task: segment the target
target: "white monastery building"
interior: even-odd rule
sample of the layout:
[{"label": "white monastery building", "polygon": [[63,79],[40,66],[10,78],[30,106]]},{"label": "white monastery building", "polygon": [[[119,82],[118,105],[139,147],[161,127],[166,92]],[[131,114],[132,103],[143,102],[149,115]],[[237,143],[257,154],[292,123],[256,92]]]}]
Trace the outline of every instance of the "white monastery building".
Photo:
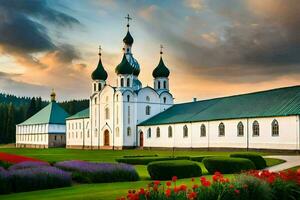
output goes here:
[{"label": "white monastery building", "polygon": [[[120,63],[115,68],[117,85],[113,86],[106,83],[108,75],[101,61],[101,52],[99,52],[99,63],[92,74],[90,103],[88,108],[72,116],[66,118],[66,122],[54,123],[43,123],[29,119],[21,124],[17,125],[17,146],[26,148],[28,144],[41,145],[46,147],[57,146],[51,137],[54,132],[52,126],[59,128],[64,132],[66,123],[66,148],[95,149],[157,148],[170,148],[209,149],[222,148],[287,150],[300,151],[300,86],[296,86],[212,99],[178,104],[173,104],[173,97],[169,89],[169,79],[170,71],[165,65],[161,54],[158,66],[153,69],[153,87],[143,87],[138,78],[140,71],[140,66],[132,54],[133,38],[129,31],[129,24],[127,24],[128,31],[124,39],[123,57]],[[43,142],[36,139],[31,139],[35,133],[45,136]],[[33,129],[42,124],[43,129]],[[49,106],[57,104],[52,101]]]}]

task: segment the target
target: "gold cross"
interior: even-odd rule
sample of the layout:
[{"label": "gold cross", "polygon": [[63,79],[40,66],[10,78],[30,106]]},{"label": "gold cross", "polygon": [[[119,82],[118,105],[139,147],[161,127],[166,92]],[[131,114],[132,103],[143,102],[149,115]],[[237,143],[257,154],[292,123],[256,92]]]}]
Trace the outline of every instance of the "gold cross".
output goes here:
[{"label": "gold cross", "polygon": [[129,26],[129,21],[132,20],[132,19],[128,13],[127,16],[124,18],[127,19],[127,26],[128,30],[129,28],[130,24]]}]

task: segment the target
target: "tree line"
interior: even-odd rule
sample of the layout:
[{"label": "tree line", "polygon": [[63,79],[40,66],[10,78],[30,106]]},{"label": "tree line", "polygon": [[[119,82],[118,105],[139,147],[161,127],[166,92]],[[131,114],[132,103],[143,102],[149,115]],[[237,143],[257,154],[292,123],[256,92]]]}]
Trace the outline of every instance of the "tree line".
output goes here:
[{"label": "tree line", "polygon": [[[16,125],[24,121],[35,114],[43,108],[50,102],[44,100],[40,97],[18,97],[14,95],[11,95],[0,93],[0,144],[13,143],[15,142],[15,131]],[[66,101],[59,103],[65,111],[72,115],[84,109],[88,108],[89,104],[89,100],[69,100],[71,101]]]}]

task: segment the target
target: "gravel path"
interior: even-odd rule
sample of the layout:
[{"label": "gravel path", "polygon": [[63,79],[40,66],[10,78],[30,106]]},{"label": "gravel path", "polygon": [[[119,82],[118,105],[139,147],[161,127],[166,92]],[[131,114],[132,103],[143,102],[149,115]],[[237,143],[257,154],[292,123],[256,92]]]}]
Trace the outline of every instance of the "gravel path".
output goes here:
[{"label": "gravel path", "polygon": [[279,155],[276,155],[272,156],[263,156],[266,158],[273,158],[285,160],[287,162],[277,165],[267,168],[265,168],[271,171],[276,172],[288,169],[296,166],[300,166],[300,156],[289,156]]}]

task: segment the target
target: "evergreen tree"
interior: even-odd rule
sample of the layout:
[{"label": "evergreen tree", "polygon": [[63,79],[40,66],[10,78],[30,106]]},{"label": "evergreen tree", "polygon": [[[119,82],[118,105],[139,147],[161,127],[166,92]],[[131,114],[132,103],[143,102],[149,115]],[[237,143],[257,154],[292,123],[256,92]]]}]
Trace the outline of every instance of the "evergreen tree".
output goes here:
[{"label": "evergreen tree", "polygon": [[31,100],[27,111],[26,118],[28,118],[32,116],[36,113],[36,100],[34,96]]},{"label": "evergreen tree", "polygon": [[14,107],[12,103],[10,103],[7,110],[7,125],[6,130],[7,128],[6,133],[6,142],[11,143],[9,142],[14,142],[15,140],[15,112]]}]

